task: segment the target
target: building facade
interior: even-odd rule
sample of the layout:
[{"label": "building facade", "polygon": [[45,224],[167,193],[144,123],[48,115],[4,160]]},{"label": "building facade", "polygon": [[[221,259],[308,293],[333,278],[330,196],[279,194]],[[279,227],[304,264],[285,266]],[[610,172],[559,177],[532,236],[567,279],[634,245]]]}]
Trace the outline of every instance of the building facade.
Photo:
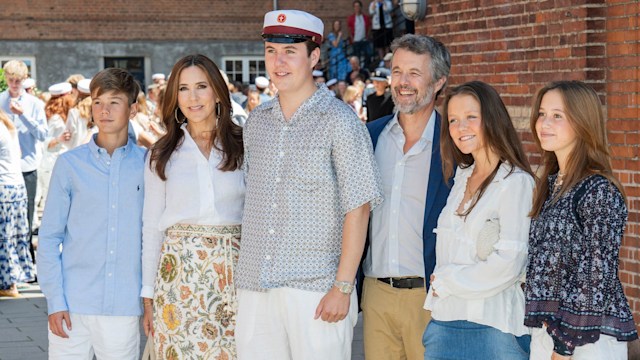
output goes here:
[{"label": "building facade", "polygon": [[[640,2],[636,0],[560,0],[514,1],[443,0],[429,3],[427,18],[416,23],[416,32],[436,37],[449,47],[452,55],[452,67],[449,85],[456,85],[472,80],[481,80],[495,86],[507,105],[533,163],[539,163],[538,151],[531,135],[529,125],[532,98],[537,90],[548,82],[555,80],[582,80],[594,87],[599,94],[607,117],[608,136],[615,174],[625,187],[629,212],[628,224],[620,252],[619,272],[636,321],[636,326],[640,325],[640,71]],[[640,358],[640,351],[634,349],[632,358]],[[637,341],[631,348],[639,348]]]},{"label": "building facade", "polygon": [[333,20],[345,20],[352,10],[352,1],[227,1],[221,0],[195,1],[137,1],[35,0],[31,1],[17,1],[0,7],[0,65],[11,59],[22,59],[28,64],[39,88],[46,89],[49,85],[65,80],[69,75],[77,73],[89,77],[106,67],[116,66],[129,69],[142,84],[150,85],[152,73],[168,74],[176,60],[189,53],[201,53],[210,57],[235,80],[251,84],[256,76],[265,74],[263,55],[264,49],[260,36],[264,14],[274,9],[298,9],[308,11],[323,19],[327,34]]}]

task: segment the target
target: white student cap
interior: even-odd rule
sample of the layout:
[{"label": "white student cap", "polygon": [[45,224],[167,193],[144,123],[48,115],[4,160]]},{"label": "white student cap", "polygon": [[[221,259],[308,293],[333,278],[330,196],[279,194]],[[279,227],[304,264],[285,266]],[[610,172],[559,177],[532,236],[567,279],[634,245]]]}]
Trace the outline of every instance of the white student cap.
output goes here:
[{"label": "white student cap", "polygon": [[72,90],[72,86],[70,83],[66,82],[61,82],[63,83],[59,83],[52,85],[48,88],[48,92],[53,96],[58,96],[66,94],[71,92]]},{"label": "white student cap", "polygon": [[29,89],[35,87],[35,80],[31,78],[26,78],[22,83],[22,88],[25,89]]},{"label": "white student cap", "polygon": [[152,80],[163,80],[165,79],[165,75],[161,73],[156,73],[152,75]]},{"label": "white student cap", "polygon": [[91,79],[83,79],[78,82],[77,87],[78,91],[84,94],[90,94],[90,87]]},{"label": "white student cap", "polygon": [[323,76],[323,72],[320,70],[313,70],[312,75],[314,77],[321,77]]},{"label": "white student cap", "polygon": [[269,86],[269,81],[266,77],[260,76],[259,76],[255,78],[255,84],[257,88],[265,89],[266,88]]},{"label": "white student cap", "polygon": [[333,85],[337,84],[338,80],[334,78],[326,82],[326,86],[329,87],[333,86]]},{"label": "white student cap", "polygon": [[297,10],[278,10],[265,13],[262,37],[265,42],[282,43],[297,43],[309,40],[321,45],[323,40],[324,24],[319,18],[306,12]]}]

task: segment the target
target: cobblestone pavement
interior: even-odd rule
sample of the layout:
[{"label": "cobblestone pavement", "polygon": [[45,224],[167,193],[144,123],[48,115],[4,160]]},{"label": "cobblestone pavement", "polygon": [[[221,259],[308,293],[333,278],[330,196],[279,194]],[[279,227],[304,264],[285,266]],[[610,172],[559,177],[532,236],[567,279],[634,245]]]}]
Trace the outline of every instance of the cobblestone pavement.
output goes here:
[{"label": "cobblestone pavement", "polygon": [[[34,285],[26,285],[19,290],[24,297],[15,299],[0,297],[0,360],[47,360],[47,314],[46,301],[40,290],[39,285]],[[352,360],[364,360],[361,319],[360,315],[354,334]],[[144,346],[146,339],[142,331],[141,347]]]}]

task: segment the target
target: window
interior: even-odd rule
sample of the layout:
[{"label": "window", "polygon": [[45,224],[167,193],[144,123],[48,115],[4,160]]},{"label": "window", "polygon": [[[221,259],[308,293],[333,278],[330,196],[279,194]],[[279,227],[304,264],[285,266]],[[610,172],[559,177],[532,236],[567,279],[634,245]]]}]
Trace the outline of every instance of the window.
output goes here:
[{"label": "window", "polygon": [[104,68],[120,68],[128,70],[139,83],[143,87],[145,83],[145,61],[144,57],[104,57]]},{"label": "window", "polygon": [[20,60],[24,62],[29,70],[29,77],[36,79],[36,62],[35,57],[31,56],[0,56],[0,68],[4,67],[7,62],[11,60]]},{"label": "window", "polygon": [[224,67],[223,68],[231,81],[238,81],[247,84],[253,84],[256,76],[266,76],[266,71],[264,57],[260,56],[255,56],[253,57],[224,57],[223,60]]}]

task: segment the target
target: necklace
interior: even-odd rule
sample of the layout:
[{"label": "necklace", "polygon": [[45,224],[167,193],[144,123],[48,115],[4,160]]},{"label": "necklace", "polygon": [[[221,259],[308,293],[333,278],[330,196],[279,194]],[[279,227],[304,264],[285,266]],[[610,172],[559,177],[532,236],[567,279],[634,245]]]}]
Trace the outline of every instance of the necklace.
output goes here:
[{"label": "necklace", "polygon": [[558,191],[562,186],[564,181],[564,175],[566,175],[559,172],[558,171],[556,180],[555,182],[553,191],[554,193]]}]

